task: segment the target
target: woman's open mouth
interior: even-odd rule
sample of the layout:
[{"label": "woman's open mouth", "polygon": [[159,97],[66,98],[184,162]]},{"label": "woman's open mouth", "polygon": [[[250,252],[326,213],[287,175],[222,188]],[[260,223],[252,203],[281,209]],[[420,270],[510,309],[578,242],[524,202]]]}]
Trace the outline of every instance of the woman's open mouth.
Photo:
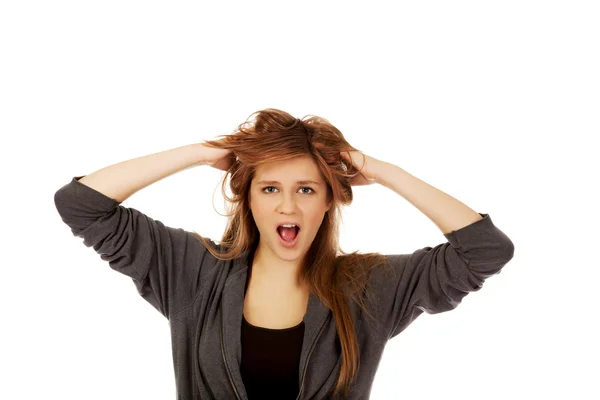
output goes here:
[{"label": "woman's open mouth", "polygon": [[289,248],[293,247],[298,241],[300,233],[300,227],[287,228],[279,226],[277,229],[277,232],[281,243],[284,247]]}]

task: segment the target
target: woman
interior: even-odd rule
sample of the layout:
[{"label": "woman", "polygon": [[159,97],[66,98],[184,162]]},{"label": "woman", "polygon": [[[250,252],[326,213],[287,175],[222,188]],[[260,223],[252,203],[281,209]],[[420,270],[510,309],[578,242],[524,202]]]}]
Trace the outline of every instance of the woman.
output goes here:
[{"label": "woman", "polygon": [[[510,239],[494,225],[488,214],[481,214],[390,163],[363,154],[347,142],[340,131],[323,118],[298,119],[279,109],[264,109],[245,122],[231,135],[118,163],[85,176],[75,177],[55,193],[55,204],[64,222],[114,269],[132,278],[141,296],[169,319],[178,399],[252,399],[265,398],[296,399],[350,398],[367,399],[386,342],[401,332],[424,311],[433,314],[454,309],[469,292],[479,291],[485,279],[495,274],[513,257],[514,247]],[[379,183],[403,196],[436,224],[448,241],[433,247],[426,246],[410,254],[344,253],[337,244],[341,207],[352,203],[352,186]],[[222,190],[231,205],[227,227],[219,244],[192,231],[169,227],[135,209],[122,206],[122,202],[137,191],[176,172],[199,165],[207,165],[228,172],[232,199]]]}]

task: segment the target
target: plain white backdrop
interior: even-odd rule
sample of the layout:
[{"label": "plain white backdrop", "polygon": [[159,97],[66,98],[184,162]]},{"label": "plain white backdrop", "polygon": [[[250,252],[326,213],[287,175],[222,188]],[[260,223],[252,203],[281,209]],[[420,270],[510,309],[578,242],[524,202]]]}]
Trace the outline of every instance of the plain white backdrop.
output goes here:
[{"label": "plain white backdrop", "polygon": [[[253,112],[273,106],[299,117],[311,114],[328,118],[353,146],[376,158],[391,162],[490,217],[515,243],[515,257],[478,292],[469,294],[455,310],[437,315],[424,314],[387,345],[373,385],[371,399],[516,399],[549,398],[598,399],[599,345],[598,145],[592,142],[600,134],[599,13],[593,1],[415,2],[200,2],[92,1],[4,1],[0,7],[0,111],[2,195],[1,328],[1,399],[174,399],[175,389],[168,321],[138,295],[131,279],[116,272],[62,222],[53,203],[54,193],[73,178],[121,161],[230,133]],[[340,246],[346,251],[405,253],[446,241],[433,222],[400,196],[380,185],[355,187],[355,202],[345,210]],[[136,193],[123,203],[171,226],[185,228],[219,240],[226,223],[220,187],[221,172],[204,166],[180,172]]]}]

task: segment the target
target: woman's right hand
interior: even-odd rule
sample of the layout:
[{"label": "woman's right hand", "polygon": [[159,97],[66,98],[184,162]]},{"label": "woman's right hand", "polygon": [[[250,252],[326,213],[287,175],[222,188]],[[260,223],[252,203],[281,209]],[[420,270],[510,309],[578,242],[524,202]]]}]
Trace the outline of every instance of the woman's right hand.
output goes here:
[{"label": "woman's right hand", "polygon": [[210,147],[203,145],[205,153],[204,157],[203,155],[204,164],[220,170],[226,171],[230,168],[232,164],[235,159],[232,154],[232,151],[228,149],[223,149]]}]

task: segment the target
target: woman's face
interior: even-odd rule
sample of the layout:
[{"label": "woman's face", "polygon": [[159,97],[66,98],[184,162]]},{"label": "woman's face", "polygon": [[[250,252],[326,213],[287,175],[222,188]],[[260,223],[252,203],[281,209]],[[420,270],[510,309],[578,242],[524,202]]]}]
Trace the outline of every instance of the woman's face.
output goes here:
[{"label": "woman's face", "polygon": [[[325,214],[330,208],[331,204],[327,204],[326,191],[326,184],[313,160],[308,155],[285,161],[265,163],[257,167],[250,187],[250,207],[255,222],[260,233],[260,241],[261,251],[269,253],[267,259],[292,261],[298,259],[304,255],[309,248],[319,229]],[[278,231],[278,226],[289,221],[301,227],[297,234],[296,243],[291,247],[287,247],[282,243],[282,239]]]}]

